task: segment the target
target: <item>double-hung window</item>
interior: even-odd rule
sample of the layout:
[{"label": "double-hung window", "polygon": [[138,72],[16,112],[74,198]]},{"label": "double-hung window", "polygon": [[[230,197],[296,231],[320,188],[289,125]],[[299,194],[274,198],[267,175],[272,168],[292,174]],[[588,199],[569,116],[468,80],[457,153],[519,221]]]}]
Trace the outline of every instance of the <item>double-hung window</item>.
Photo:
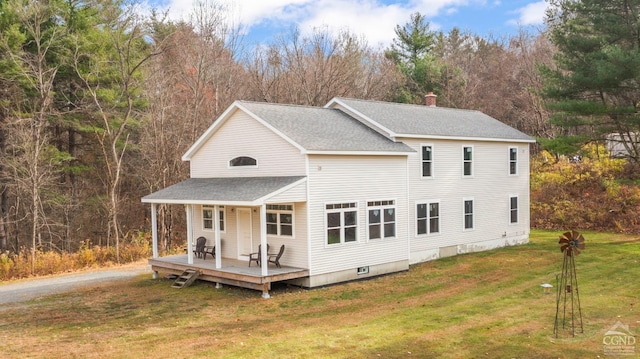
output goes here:
[{"label": "double-hung window", "polygon": [[463,149],[463,175],[466,176],[473,176],[473,147],[471,146],[464,146]]},{"label": "double-hung window", "polygon": [[429,178],[433,177],[433,145],[422,145],[421,155],[422,157],[422,178]]},{"label": "double-hung window", "polygon": [[357,203],[353,202],[347,203],[325,204],[327,234],[326,241],[327,245],[331,245],[343,243],[356,242],[357,240]]},{"label": "double-hung window", "polygon": [[[214,206],[203,206],[202,208],[203,230],[214,230]],[[219,228],[221,232],[225,232],[225,215],[224,206],[218,206],[219,212]]]},{"label": "double-hung window", "polygon": [[385,201],[371,201],[367,202],[368,239],[378,239],[395,237],[396,227],[396,215],[395,200],[387,200]]},{"label": "double-hung window", "polygon": [[416,206],[417,230],[417,235],[421,235],[439,233],[440,221],[440,206],[439,202],[427,202],[423,203],[417,203]]},{"label": "double-hung window", "polygon": [[517,224],[518,222],[518,197],[516,196],[511,196],[509,197],[510,219],[510,223],[513,224]]},{"label": "double-hung window", "polygon": [[474,227],[474,203],[473,199],[465,199],[463,200],[464,214],[464,229],[466,230],[473,229]]},{"label": "double-hung window", "polygon": [[517,175],[517,160],[518,148],[516,147],[509,147],[509,175]]},{"label": "double-hung window", "polygon": [[266,207],[266,220],[267,234],[271,235],[293,237],[293,205],[288,204],[284,205],[276,204],[268,204]]}]

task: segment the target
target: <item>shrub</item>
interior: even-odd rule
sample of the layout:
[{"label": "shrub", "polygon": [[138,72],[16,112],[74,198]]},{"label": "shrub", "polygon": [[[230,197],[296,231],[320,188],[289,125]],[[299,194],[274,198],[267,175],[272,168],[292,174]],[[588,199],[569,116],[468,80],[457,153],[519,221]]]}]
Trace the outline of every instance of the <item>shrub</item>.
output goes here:
[{"label": "shrub", "polygon": [[630,168],[636,168],[623,159],[611,159],[602,146],[589,145],[584,148],[582,160],[572,161],[566,158],[555,159],[550,154],[543,152],[532,158],[531,169],[531,224],[533,228],[548,229],[565,229],[570,228],[633,233],[640,233],[640,227],[636,213],[640,210],[640,187]]},{"label": "shrub", "polygon": [[[116,256],[115,247],[92,246],[90,240],[85,240],[75,253],[50,251],[44,252],[40,250],[35,250],[35,261],[32,261],[32,254],[29,248],[23,248],[17,253],[4,252],[0,254],[0,280],[5,280],[52,274],[92,267],[110,265],[116,262]],[[150,243],[148,235],[138,234],[134,237],[125,239],[120,247],[120,263],[134,262],[149,257],[150,253]]]}]

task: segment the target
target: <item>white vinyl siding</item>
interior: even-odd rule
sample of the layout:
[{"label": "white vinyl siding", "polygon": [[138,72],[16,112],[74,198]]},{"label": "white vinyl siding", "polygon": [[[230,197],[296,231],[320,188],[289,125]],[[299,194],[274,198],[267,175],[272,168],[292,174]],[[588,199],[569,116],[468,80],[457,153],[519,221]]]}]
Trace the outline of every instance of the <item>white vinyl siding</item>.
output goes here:
[{"label": "white vinyl siding", "polygon": [[[408,261],[407,204],[406,198],[407,184],[407,169],[406,156],[353,156],[309,155],[309,228],[311,248],[310,253],[310,274],[314,275],[344,270],[355,270],[359,267],[371,266],[398,261]],[[326,204],[350,203],[357,201],[358,206],[357,221],[357,241],[343,245],[327,245]],[[378,240],[367,240],[367,202],[381,199],[381,194],[387,198],[395,200],[395,237]]]},{"label": "white vinyl siding", "polygon": [[[409,175],[409,199],[413,205],[409,206],[411,245],[411,253],[432,250],[455,245],[460,246],[472,245],[482,240],[505,239],[528,233],[529,229],[529,157],[527,145],[504,142],[478,142],[443,140],[434,140],[429,142],[437,149],[437,176],[426,182],[421,175],[422,159],[420,152],[425,140],[401,138],[400,140],[416,150],[416,155],[409,157],[408,171]],[[418,235],[416,202],[437,198],[440,202],[440,231],[438,235]],[[474,176],[471,181],[461,175],[462,147],[473,145]],[[474,221],[474,228],[471,232],[463,229],[463,198],[473,198],[475,206]],[[518,195],[518,224],[509,224],[509,203],[507,199],[509,195]],[[505,153],[509,147],[518,147],[517,176],[510,176],[508,157]]]},{"label": "white vinyl siding", "polygon": [[[250,177],[273,176],[296,176],[305,174],[305,164],[304,157],[296,147],[266,127],[243,112],[237,110],[192,157],[190,163],[191,178],[224,177]],[[256,160],[257,166],[230,166],[230,161],[239,157],[249,157]]]}]

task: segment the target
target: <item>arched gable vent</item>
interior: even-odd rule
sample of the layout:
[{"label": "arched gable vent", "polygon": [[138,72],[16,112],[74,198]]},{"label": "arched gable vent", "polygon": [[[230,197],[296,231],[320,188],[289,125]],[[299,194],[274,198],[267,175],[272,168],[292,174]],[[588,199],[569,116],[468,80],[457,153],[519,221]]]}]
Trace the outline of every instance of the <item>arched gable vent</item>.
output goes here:
[{"label": "arched gable vent", "polygon": [[254,158],[246,156],[241,156],[234,158],[229,161],[229,166],[231,167],[252,166],[257,166],[257,160]]}]

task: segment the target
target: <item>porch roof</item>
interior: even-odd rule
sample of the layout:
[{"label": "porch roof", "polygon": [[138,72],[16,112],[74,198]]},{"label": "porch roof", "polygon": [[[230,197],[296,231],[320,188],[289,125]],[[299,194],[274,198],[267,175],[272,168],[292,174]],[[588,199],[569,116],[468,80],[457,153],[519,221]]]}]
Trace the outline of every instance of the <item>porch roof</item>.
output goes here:
[{"label": "porch roof", "polygon": [[[306,181],[306,176],[288,176],[286,177],[242,177],[220,178],[191,178],[150,194],[142,198],[142,203],[173,204],[200,204],[223,205],[247,205],[252,206],[264,204],[272,197],[283,193]],[[300,195],[297,201],[306,201],[305,195]]]}]

